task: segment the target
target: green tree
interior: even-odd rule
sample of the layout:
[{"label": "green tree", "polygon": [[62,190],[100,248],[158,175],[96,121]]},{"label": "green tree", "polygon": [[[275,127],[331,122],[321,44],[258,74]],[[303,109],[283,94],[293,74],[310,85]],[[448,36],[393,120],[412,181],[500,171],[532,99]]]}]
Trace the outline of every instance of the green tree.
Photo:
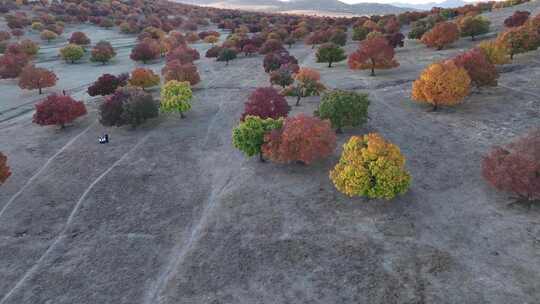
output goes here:
[{"label": "green tree", "polygon": [[84,56],[84,51],[83,47],[80,46],[75,44],[70,44],[60,49],[60,54],[62,58],[67,62],[76,63],[74,62],[80,59]]},{"label": "green tree", "polygon": [[237,58],[237,53],[235,50],[228,48],[224,48],[219,54],[217,61],[225,61],[227,66],[229,62],[229,61]]},{"label": "green tree", "polygon": [[328,119],[332,122],[332,127],[335,128],[337,133],[342,133],[342,127],[350,126],[354,127],[362,125],[367,121],[368,113],[368,107],[370,103],[368,95],[359,93],[340,90],[333,90],[323,96],[316,115],[323,119]]},{"label": "green tree", "polygon": [[233,145],[247,156],[250,157],[258,154],[260,162],[264,161],[261,148],[264,142],[264,135],[273,130],[281,128],[283,124],[283,118],[277,119],[269,118],[263,119],[257,116],[248,115],[244,119],[238,126],[233,129],[233,136],[232,134]]},{"label": "green tree", "polygon": [[161,89],[161,110],[164,112],[172,112],[176,111],[180,113],[181,118],[185,117],[183,113],[191,109],[190,101],[193,97],[191,87],[189,82],[180,82],[175,80],[171,80],[166,83]]},{"label": "green tree", "polygon": [[318,50],[316,54],[317,62],[322,63],[328,63],[328,68],[332,67],[332,63],[337,62],[344,61],[347,57],[343,49],[337,45],[333,43],[326,43],[321,46]]},{"label": "green tree", "polygon": [[365,39],[369,33],[371,31],[367,28],[362,26],[358,26],[353,28],[353,34],[352,39],[355,41],[360,41]]},{"label": "green tree", "polygon": [[481,35],[489,32],[490,23],[489,19],[482,16],[467,16],[460,20],[458,23],[462,37],[469,37],[469,35],[474,42],[476,36]]}]

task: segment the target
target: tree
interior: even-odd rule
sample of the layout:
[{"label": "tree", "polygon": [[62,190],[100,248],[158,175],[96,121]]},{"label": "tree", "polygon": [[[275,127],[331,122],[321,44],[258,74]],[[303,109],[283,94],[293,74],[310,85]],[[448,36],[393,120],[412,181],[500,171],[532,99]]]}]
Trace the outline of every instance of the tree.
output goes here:
[{"label": "tree", "polygon": [[243,51],[245,56],[250,56],[258,51],[258,48],[253,44],[249,43],[245,45],[244,45],[242,49],[242,53]]},{"label": "tree", "polygon": [[390,69],[399,66],[399,64],[394,58],[395,53],[394,49],[390,46],[385,38],[381,36],[377,36],[372,38],[367,39],[363,42],[358,50],[350,55],[348,60],[348,64],[351,69],[371,69],[371,76],[375,76],[375,69]]},{"label": "tree", "polygon": [[271,84],[278,85],[284,88],[294,83],[293,73],[292,72],[288,66],[284,65],[285,66],[282,66],[277,70],[271,72],[270,76],[270,80]]},{"label": "tree", "polygon": [[528,19],[530,15],[530,12],[526,11],[518,11],[520,10],[516,11],[510,16],[504,20],[504,25],[507,27],[518,27],[523,25]]},{"label": "tree", "polygon": [[208,36],[204,38],[204,42],[208,43],[213,45],[219,41],[219,37],[211,35],[209,36]]},{"label": "tree", "polygon": [[105,101],[101,104],[99,109],[100,113],[100,122],[105,126],[119,126],[130,124],[133,128],[141,124],[148,119],[153,118],[158,116],[159,112],[158,104],[154,100],[151,94],[144,92],[142,89],[134,87],[118,88],[113,94],[107,97]]},{"label": "tree", "polygon": [[[175,80],[181,82],[187,81],[193,86],[200,82],[200,78],[199,74],[195,65],[191,63],[183,64],[177,60],[174,60],[167,63],[161,72],[163,77],[164,77],[165,81]],[[212,35],[208,37],[213,37]]]},{"label": "tree", "polygon": [[495,66],[488,59],[483,51],[477,48],[474,48],[466,52],[457,56],[453,59],[454,63],[459,67],[463,67],[467,72],[470,77],[473,84],[478,87],[487,86],[497,86],[497,80],[499,75]]},{"label": "tree", "polygon": [[55,85],[58,79],[54,72],[48,70],[44,68],[38,68],[33,65],[29,64],[22,69],[20,76],[18,85],[21,89],[25,89],[29,90],[38,89],[41,96],[42,92],[43,88],[51,87]]},{"label": "tree", "polygon": [[164,85],[161,90],[161,110],[165,112],[171,112],[175,111],[180,113],[181,118],[185,118],[184,113],[191,109],[190,101],[192,98],[192,91],[189,82],[180,82],[175,80],[171,80]]},{"label": "tree", "polygon": [[284,97],[277,92],[273,87],[263,87],[261,88],[257,88],[250,96],[245,104],[244,111],[240,120],[244,120],[248,115],[261,117],[262,119],[269,118],[277,119],[281,117],[287,117],[290,107]]},{"label": "tree", "polygon": [[263,60],[263,66],[266,73],[269,73],[275,70],[277,70],[282,66],[289,65],[291,69],[294,73],[296,69],[292,65],[297,65],[298,61],[295,57],[290,55],[287,51],[283,51],[266,54]]},{"label": "tree", "polygon": [[537,32],[533,31],[526,27],[522,26],[523,27],[511,28],[499,34],[496,41],[508,50],[511,61],[516,53],[517,54],[535,50],[539,47],[540,43],[540,36]]},{"label": "tree", "polygon": [[281,42],[281,41],[274,39],[269,39],[260,47],[259,52],[259,53],[264,55],[269,53],[276,52],[284,50],[284,48]]},{"label": "tree", "polygon": [[469,37],[469,35],[474,42],[476,36],[484,34],[489,32],[490,23],[489,19],[482,16],[466,16],[461,19],[458,23],[460,32],[462,37]]},{"label": "tree", "polygon": [[47,40],[45,41],[49,42],[57,38],[58,36],[59,35],[50,30],[43,30],[40,34],[40,38],[43,40]]},{"label": "tree", "polygon": [[300,68],[298,72],[296,73],[295,78],[296,83],[290,90],[293,95],[297,97],[295,106],[299,106],[301,98],[311,96],[318,95],[325,90],[325,86],[320,82],[320,73],[314,69],[306,68]]},{"label": "tree", "polygon": [[428,47],[437,48],[437,50],[442,50],[446,46],[458,40],[459,38],[459,31],[458,27],[455,23],[449,22],[440,22],[435,25],[430,31],[426,33],[422,36],[421,41],[423,43]]},{"label": "tree", "polygon": [[125,86],[126,82],[123,76],[117,77],[113,75],[109,74],[103,74],[90,86],[88,87],[87,92],[91,96],[95,96],[99,95],[104,96],[109,95],[114,93],[118,87]]},{"label": "tree", "polygon": [[331,35],[329,41],[329,42],[334,44],[336,45],[343,46],[346,44],[347,40],[347,34],[342,30],[335,30]]},{"label": "tree", "polygon": [[246,156],[251,157],[258,154],[261,162],[265,161],[262,154],[262,146],[264,142],[264,138],[267,133],[273,130],[282,128],[283,122],[283,118],[278,119],[268,118],[264,119],[257,116],[248,115],[233,130],[232,140],[234,146],[245,154]]},{"label": "tree", "polygon": [[341,90],[334,90],[325,94],[322,99],[316,114],[320,119],[329,119],[332,125],[332,127],[336,129],[336,133],[342,133],[342,128],[348,126],[354,127],[362,125],[367,121],[368,113],[368,107],[370,102],[367,94],[361,94],[354,92],[349,92]]},{"label": "tree", "polygon": [[78,45],[83,46],[89,45],[91,42],[84,32],[76,31],[78,32],[73,32],[70,38],[69,39],[69,43]]},{"label": "tree", "polygon": [[180,46],[171,51],[167,54],[166,59],[169,62],[175,60],[181,61],[180,62],[180,63],[185,64],[192,63],[196,60],[200,60],[200,55],[197,50],[194,49],[186,46]]},{"label": "tree", "polygon": [[0,185],[4,183],[11,174],[10,168],[7,164],[7,158],[1,151],[0,153]]},{"label": "tree", "polygon": [[432,105],[435,112],[440,105],[455,105],[460,103],[469,93],[471,80],[467,72],[464,68],[458,66],[451,60],[432,64],[421,73],[420,78],[413,83],[412,94],[412,99],[418,102],[427,103]]},{"label": "tree", "polygon": [[110,43],[106,41],[99,41],[94,47],[91,51],[91,56],[90,60],[93,62],[100,62],[103,64],[105,64],[111,60],[112,58],[116,56],[116,53]]},{"label": "tree", "polygon": [[30,57],[31,57],[35,56],[38,53],[40,48],[38,44],[29,39],[24,39],[18,44],[20,48],[21,51]]},{"label": "tree", "polygon": [[37,104],[36,105],[36,111],[33,117],[33,122],[39,125],[45,126],[48,125],[57,125],[64,128],[66,124],[73,122],[77,118],[87,114],[86,108],[83,102],[74,100],[71,96],[68,96],[52,94],[47,97]]},{"label": "tree", "polygon": [[327,120],[321,120],[315,117],[311,117],[300,113],[297,117],[286,118],[282,128],[273,130],[264,136],[265,143],[262,146],[263,156],[275,162],[282,163],[287,163],[295,161],[306,164],[310,164],[319,159],[324,158],[332,154],[336,147],[336,137],[335,133],[331,128],[331,123]]},{"label": "tree", "polygon": [[205,57],[210,58],[216,58],[220,55],[219,54],[223,49],[222,47],[218,46],[214,46],[207,50]]},{"label": "tree", "polygon": [[540,129],[535,129],[524,136],[505,146],[498,146],[493,148],[484,158],[482,164],[482,173],[484,177],[492,186],[501,191],[513,193],[518,196],[517,201],[527,203],[540,200]]},{"label": "tree", "polygon": [[404,45],[404,41],[402,40],[406,37],[400,32],[396,32],[398,33],[394,33],[385,35],[384,36],[388,43],[392,48],[403,47]]},{"label": "tree", "polygon": [[84,56],[84,50],[81,46],[74,44],[70,44],[60,49],[60,54],[63,59],[67,62],[74,63],[80,59]]},{"label": "tree", "polygon": [[356,196],[364,196],[370,198],[384,199],[389,200],[400,194],[404,194],[409,188],[411,181],[411,177],[405,168],[405,159],[397,146],[387,141],[377,133],[371,133],[361,137],[353,135],[343,147],[343,152],[338,164],[330,172],[330,178],[339,191],[351,197]]},{"label": "tree", "polygon": [[0,78],[2,79],[15,78],[19,76],[22,71],[23,67],[29,62],[29,57],[25,54],[6,54],[0,57]]},{"label": "tree", "polygon": [[129,80],[129,84],[143,89],[144,90],[147,88],[155,86],[160,83],[160,77],[154,73],[151,69],[139,68],[135,68],[131,73],[131,77]]},{"label": "tree", "polygon": [[149,61],[159,58],[160,54],[160,47],[158,43],[151,39],[146,39],[136,45],[131,51],[130,58],[135,61],[142,61],[145,65]]},{"label": "tree", "polygon": [[226,48],[222,49],[218,56],[217,61],[225,61],[226,63],[226,65],[228,65],[230,60],[233,60],[237,58],[237,52],[233,49],[229,48]]},{"label": "tree", "polygon": [[333,62],[338,62],[342,61],[347,59],[345,52],[342,48],[337,45],[333,43],[327,43],[320,46],[316,54],[317,62],[322,63],[328,63],[328,67],[331,68]]},{"label": "tree", "polygon": [[478,44],[477,48],[481,50],[485,55],[489,62],[496,65],[505,64],[510,62],[508,51],[505,45],[500,44],[493,40],[484,41]]},{"label": "tree", "polygon": [[11,39],[11,34],[7,31],[0,31],[0,41],[7,41]]},{"label": "tree", "polygon": [[352,40],[357,41],[361,41],[365,39],[369,33],[370,31],[369,29],[363,26],[358,26],[353,28],[353,33]]}]

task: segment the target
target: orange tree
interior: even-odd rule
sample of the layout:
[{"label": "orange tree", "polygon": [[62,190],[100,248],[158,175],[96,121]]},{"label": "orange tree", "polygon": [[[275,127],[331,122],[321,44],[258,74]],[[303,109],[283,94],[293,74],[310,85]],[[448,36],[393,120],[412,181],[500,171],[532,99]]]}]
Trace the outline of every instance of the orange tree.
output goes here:
[{"label": "orange tree", "polygon": [[450,22],[440,22],[434,26],[431,30],[423,35],[421,39],[422,43],[429,47],[437,48],[437,50],[441,50],[446,46],[458,40],[460,35],[458,26],[454,23]]},{"label": "orange tree", "polygon": [[465,69],[456,65],[452,60],[432,64],[421,73],[420,78],[413,83],[412,94],[412,99],[418,102],[431,104],[435,112],[440,105],[454,105],[458,104],[469,94],[470,90],[471,81],[470,77]]},{"label": "orange tree", "polygon": [[394,59],[395,51],[389,44],[387,39],[380,35],[376,35],[371,38],[368,38],[362,42],[360,48],[349,56],[348,64],[351,69],[357,69],[361,70],[366,69],[371,69],[371,76],[375,76],[375,69],[390,69],[399,66],[399,63]]},{"label": "orange tree", "polygon": [[40,95],[42,93],[42,88],[53,87],[58,79],[54,72],[48,70],[44,68],[38,68],[33,65],[29,64],[23,68],[22,72],[21,72],[18,85],[22,89],[27,89],[29,90],[38,89]]},{"label": "orange tree", "polygon": [[522,26],[515,28],[511,28],[499,34],[497,38],[497,42],[508,49],[511,60],[515,54],[517,54],[535,50],[540,46],[540,36],[538,32],[533,30],[526,26]]},{"label": "orange tree", "polygon": [[143,89],[155,86],[160,83],[160,77],[154,73],[151,69],[137,68],[131,72],[131,77],[129,80],[129,84],[133,86],[138,87]]},{"label": "orange tree", "polygon": [[330,121],[308,116],[300,113],[298,116],[286,118],[282,128],[273,130],[269,133],[265,135],[265,142],[262,147],[263,155],[274,162],[283,163],[287,163],[297,161],[305,164],[309,164],[319,159],[324,158],[332,154],[336,146],[336,136],[334,131],[332,130]]}]

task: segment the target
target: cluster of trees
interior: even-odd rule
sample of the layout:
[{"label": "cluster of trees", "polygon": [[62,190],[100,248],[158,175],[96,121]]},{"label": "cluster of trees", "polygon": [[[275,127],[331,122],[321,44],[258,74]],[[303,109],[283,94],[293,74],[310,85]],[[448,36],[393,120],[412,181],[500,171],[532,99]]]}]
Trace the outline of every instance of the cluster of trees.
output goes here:
[{"label": "cluster of trees", "polygon": [[451,106],[461,103],[469,93],[472,87],[496,86],[499,75],[495,66],[510,62],[515,54],[521,53],[537,49],[540,45],[540,13],[533,18],[525,20],[521,26],[512,27],[499,34],[495,40],[488,40],[482,42],[472,49],[449,60],[435,63],[426,68],[413,84],[412,99],[418,102],[432,105],[434,110],[441,106]]}]

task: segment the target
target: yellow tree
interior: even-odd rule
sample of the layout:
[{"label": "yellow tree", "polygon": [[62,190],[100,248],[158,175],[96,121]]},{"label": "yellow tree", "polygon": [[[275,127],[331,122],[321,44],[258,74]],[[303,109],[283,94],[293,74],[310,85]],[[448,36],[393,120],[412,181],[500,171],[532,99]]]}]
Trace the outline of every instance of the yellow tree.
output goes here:
[{"label": "yellow tree", "polygon": [[464,68],[458,66],[451,60],[432,64],[421,73],[420,78],[413,83],[412,94],[412,99],[418,102],[431,104],[433,107],[433,112],[437,110],[438,106],[447,105],[455,105],[460,103],[470,93],[471,80],[467,72]]},{"label": "yellow tree", "polygon": [[505,64],[510,62],[508,51],[505,45],[497,43],[495,40],[487,40],[489,41],[484,41],[477,45],[478,48],[483,51],[487,58],[491,63],[496,65]]}]

